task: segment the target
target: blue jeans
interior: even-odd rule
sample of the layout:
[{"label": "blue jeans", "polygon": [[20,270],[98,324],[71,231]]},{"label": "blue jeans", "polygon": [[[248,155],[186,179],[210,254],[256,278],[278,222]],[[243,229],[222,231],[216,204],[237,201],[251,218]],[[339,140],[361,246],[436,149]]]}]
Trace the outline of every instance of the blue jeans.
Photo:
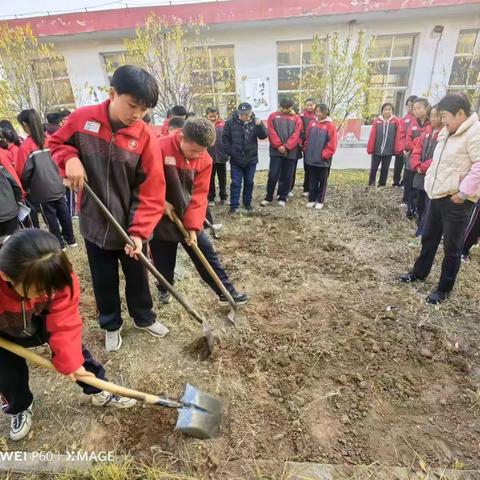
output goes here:
[{"label": "blue jeans", "polygon": [[282,156],[271,155],[270,160],[267,185],[267,190],[265,200],[272,202],[275,190],[278,182],[278,199],[285,202],[291,189],[292,178],[296,163],[296,159],[289,159]]},{"label": "blue jeans", "polygon": [[251,206],[254,184],[254,178],[256,170],[256,163],[244,166],[240,166],[235,164],[231,164],[231,183],[230,206],[233,210],[239,208],[240,202],[240,195],[242,188],[242,181],[243,183],[243,205],[247,207]]}]

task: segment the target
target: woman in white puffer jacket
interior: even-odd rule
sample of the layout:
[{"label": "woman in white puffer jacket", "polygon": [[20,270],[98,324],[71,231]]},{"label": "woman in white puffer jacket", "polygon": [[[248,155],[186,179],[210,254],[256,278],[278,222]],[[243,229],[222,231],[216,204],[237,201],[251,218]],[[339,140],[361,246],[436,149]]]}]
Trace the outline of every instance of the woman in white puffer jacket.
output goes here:
[{"label": "woman in white puffer jacket", "polygon": [[401,276],[400,281],[408,283],[425,279],[429,274],[440,242],[443,235],[444,253],[440,280],[437,289],[426,298],[429,303],[436,304],[444,300],[453,288],[460,266],[465,231],[475,202],[480,198],[480,122],[476,113],[471,113],[471,104],[465,94],[458,93],[445,96],[439,103],[438,107],[444,127],[438,135],[438,141],[434,154],[432,164],[427,172],[425,180],[425,190],[431,201],[426,215],[422,239],[422,249],[415,263],[412,271]]}]

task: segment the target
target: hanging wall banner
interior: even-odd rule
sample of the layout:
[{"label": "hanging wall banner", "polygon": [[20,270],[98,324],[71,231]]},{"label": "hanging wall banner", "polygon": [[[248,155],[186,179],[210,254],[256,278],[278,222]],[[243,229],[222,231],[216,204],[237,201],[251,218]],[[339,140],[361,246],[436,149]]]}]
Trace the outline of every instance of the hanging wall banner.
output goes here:
[{"label": "hanging wall banner", "polygon": [[253,111],[259,112],[266,111],[270,111],[270,86],[268,78],[250,78],[244,80],[245,96],[245,100],[253,105]]}]

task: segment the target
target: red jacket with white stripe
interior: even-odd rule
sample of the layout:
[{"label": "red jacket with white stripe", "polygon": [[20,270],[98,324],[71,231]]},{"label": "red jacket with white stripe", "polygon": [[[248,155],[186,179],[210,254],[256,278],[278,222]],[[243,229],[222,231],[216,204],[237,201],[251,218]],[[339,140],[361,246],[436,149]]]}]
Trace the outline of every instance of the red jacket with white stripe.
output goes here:
[{"label": "red jacket with white stripe", "polygon": [[310,122],[306,134],[306,138],[304,146],[304,160],[307,165],[318,167],[331,167],[332,159],[337,147],[337,130],[335,125],[330,117],[328,117],[323,120],[314,120]]},{"label": "red jacket with white stripe", "polygon": [[385,156],[398,155],[404,152],[404,143],[402,140],[402,131],[401,120],[393,114],[387,121],[381,114],[373,123],[367,146],[367,153]]},{"label": "red jacket with white stripe", "polygon": [[[158,145],[158,141],[147,124],[141,120],[127,127],[112,132],[108,110],[110,101],[101,104],[81,108],[69,115],[64,125],[50,137],[49,143],[54,159],[62,172],[69,159],[76,157],[80,159],[85,169],[89,184],[100,199],[129,234],[148,240],[163,214],[165,198],[165,183],[162,152]],[[84,193],[81,197],[80,214],[80,229],[83,236],[89,241],[106,250],[114,250],[123,249],[125,242],[111,225],[89,195]]]},{"label": "red jacket with white stripe", "polygon": [[52,360],[55,367],[61,374],[69,374],[81,367],[84,361],[82,353],[82,322],[79,312],[80,287],[76,275],[72,273],[73,287],[73,292],[67,287],[61,291],[56,292],[50,299],[45,296],[29,300],[23,300],[9,283],[0,278],[0,334],[4,335],[13,341],[17,338],[24,338],[39,332],[46,333],[53,355]]},{"label": "red jacket with white stripe", "polygon": [[[164,166],[166,185],[166,200],[173,205],[177,214],[182,220],[186,229],[198,231],[202,230],[205,219],[208,202],[207,198],[209,189],[213,161],[207,150],[194,159],[186,159],[180,147],[180,130],[168,136],[161,138],[159,142],[164,158]],[[161,240],[174,241],[183,241],[184,239],[176,227],[167,216],[164,216],[154,232],[154,238]]]},{"label": "red jacket with white stripe", "polygon": [[412,170],[423,175],[425,175],[433,160],[433,155],[437,142],[439,130],[434,131],[431,125],[426,128],[424,133],[414,141],[414,146],[410,162]]},{"label": "red jacket with white stripe", "polygon": [[270,143],[270,155],[281,155],[277,148],[283,145],[287,150],[286,158],[293,159],[297,159],[297,148],[301,142],[300,136],[303,124],[301,117],[293,112],[287,114],[279,111],[271,113],[267,120],[268,136]]}]

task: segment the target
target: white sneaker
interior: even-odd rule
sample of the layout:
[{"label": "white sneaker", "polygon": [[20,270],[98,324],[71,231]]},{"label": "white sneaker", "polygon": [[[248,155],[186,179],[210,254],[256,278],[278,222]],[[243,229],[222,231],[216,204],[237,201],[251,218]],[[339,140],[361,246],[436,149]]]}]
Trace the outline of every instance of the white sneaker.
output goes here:
[{"label": "white sneaker", "polygon": [[136,329],[142,330],[147,332],[153,336],[158,338],[162,338],[164,337],[169,333],[169,329],[159,321],[155,321],[153,324],[146,327],[140,327],[136,325],[135,326]]},{"label": "white sneaker", "polygon": [[315,202],[309,202],[306,204],[306,208],[314,208],[315,206]]},{"label": "white sneaker", "polygon": [[321,210],[322,208],[323,210],[324,204],[322,203],[318,203],[315,205],[315,209]]},{"label": "white sneaker", "polygon": [[264,200],[259,204],[264,207],[270,205],[271,203],[270,201]]},{"label": "white sneaker", "polygon": [[308,197],[309,196],[309,192],[303,192],[302,195],[304,197]]},{"label": "white sneaker", "polygon": [[211,201],[207,204],[211,207],[212,207],[216,205],[216,202],[215,201]]},{"label": "white sneaker", "polygon": [[16,441],[22,440],[24,438],[28,435],[31,429],[32,425],[32,404],[27,409],[15,415],[12,415],[11,421],[10,436],[11,440]]},{"label": "white sneaker", "polygon": [[105,331],[105,348],[107,352],[113,352],[117,351],[121,348],[123,341],[121,335],[122,326],[121,328],[115,331]]},{"label": "white sneaker", "polygon": [[279,200],[278,202],[278,206],[283,207],[287,206],[286,205],[286,202],[284,201]]},{"label": "white sneaker", "polygon": [[289,192],[288,197],[293,198],[294,196],[293,192]]},{"label": "white sneaker", "polygon": [[136,400],[130,398],[118,396],[108,392],[104,391],[92,395],[92,404],[97,407],[106,406],[111,406],[116,408],[123,409],[130,408],[136,405]]},{"label": "white sneaker", "polygon": [[78,243],[74,242],[76,243],[68,244],[69,249],[70,248],[76,248],[78,247]]},{"label": "white sneaker", "polygon": [[212,229],[216,231],[221,229],[223,225],[224,224],[212,224]]}]

